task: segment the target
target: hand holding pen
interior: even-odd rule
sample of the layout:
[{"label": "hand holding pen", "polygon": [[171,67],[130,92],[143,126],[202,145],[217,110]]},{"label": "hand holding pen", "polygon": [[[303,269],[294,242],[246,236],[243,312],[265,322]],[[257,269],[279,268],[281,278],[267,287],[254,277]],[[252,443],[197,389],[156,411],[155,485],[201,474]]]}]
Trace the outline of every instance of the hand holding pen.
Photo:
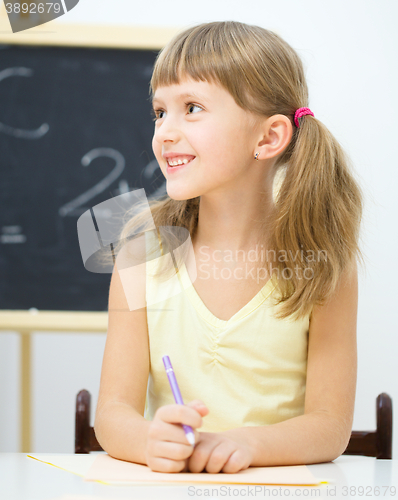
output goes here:
[{"label": "hand holding pen", "polygon": [[[191,443],[193,438],[196,443],[198,442],[199,434],[196,430],[202,426],[202,417],[208,414],[208,409],[201,400],[195,400],[185,405],[182,403],[178,403],[175,396],[176,404],[163,405],[156,411],[148,429],[147,440],[145,455],[147,465],[154,471],[161,472],[181,472],[187,470],[188,460],[193,453],[194,447]],[[191,428],[186,430],[191,437],[188,438],[184,430],[184,426]],[[175,394],[179,400],[180,393],[178,389],[179,396]],[[168,376],[172,371],[166,372]],[[172,390],[174,394],[175,384]],[[164,356],[165,368],[167,369]]]},{"label": "hand holding pen", "polygon": [[[175,375],[175,374],[170,361],[169,356],[166,355],[162,358],[171,388],[176,404],[183,405],[184,404],[177,381]],[[195,446],[195,436],[192,427],[183,424],[184,431],[188,441],[192,446]]]}]

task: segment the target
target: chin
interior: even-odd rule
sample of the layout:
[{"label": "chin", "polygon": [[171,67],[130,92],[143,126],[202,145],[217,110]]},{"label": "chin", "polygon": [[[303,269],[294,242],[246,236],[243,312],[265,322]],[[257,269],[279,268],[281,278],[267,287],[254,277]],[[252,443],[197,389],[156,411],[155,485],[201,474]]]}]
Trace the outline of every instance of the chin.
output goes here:
[{"label": "chin", "polygon": [[169,191],[166,186],[167,195],[172,199],[178,201],[184,201],[186,200],[195,198],[199,196],[199,194],[186,191],[183,190],[179,191],[173,191],[171,190]]}]

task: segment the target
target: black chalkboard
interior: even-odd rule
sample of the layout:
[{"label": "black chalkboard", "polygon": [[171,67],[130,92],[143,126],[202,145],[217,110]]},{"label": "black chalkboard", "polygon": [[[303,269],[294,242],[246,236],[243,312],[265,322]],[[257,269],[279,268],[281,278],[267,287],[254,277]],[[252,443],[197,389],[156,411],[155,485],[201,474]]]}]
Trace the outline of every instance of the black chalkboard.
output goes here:
[{"label": "black chalkboard", "polygon": [[85,269],[80,251],[77,232],[77,218],[91,207],[125,192],[144,187],[147,196],[165,194],[164,178],[152,153],[153,120],[150,113],[149,82],[157,50],[112,49],[0,45],[0,309],[23,309],[36,308],[40,310],[107,311],[110,274],[91,273]]}]

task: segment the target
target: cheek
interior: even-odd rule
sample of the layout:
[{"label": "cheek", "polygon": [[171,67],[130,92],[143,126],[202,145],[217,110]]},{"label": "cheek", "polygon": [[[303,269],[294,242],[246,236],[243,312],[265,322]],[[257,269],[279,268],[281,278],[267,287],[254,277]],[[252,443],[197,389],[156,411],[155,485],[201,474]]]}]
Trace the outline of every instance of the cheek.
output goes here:
[{"label": "cheek", "polygon": [[158,155],[160,150],[160,146],[158,142],[158,141],[155,140],[155,136],[153,136],[152,141],[152,148],[154,153],[157,158]]},{"label": "cheek", "polygon": [[214,142],[214,146],[218,152],[218,157],[220,161],[224,160],[223,163],[229,163],[235,160],[242,155],[241,135],[234,130],[231,130],[225,127],[222,133],[220,133]]},{"label": "cheek", "polygon": [[217,159],[225,153],[225,148],[228,141],[224,130],[225,126],[221,124],[213,123],[201,127],[200,130],[195,130],[193,134],[191,134],[190,141],[192,145],[202,157]]},{"label": "cheek", "polygon": [[237,144],[242,140],[242,131],[241,127],[237,126],[235,117],[228,117],[228,119],[218,121],[214,126],[210,126],[207,130],[207,136],[209,137],[209,141],[212,145],[212,147],[222,150],[227,154],[232,149],[236,148]]},{"label": "cheek", "polygon": [[164,175],[165,175],[164,170],[166,167],[164,167],[163,162],[164,160],[162,156],[161,146],[158,141],[156,141],[153,137],[152,143],[152,147],[154,155],[158,163],[159,167],[159,168],[163,174]]}]

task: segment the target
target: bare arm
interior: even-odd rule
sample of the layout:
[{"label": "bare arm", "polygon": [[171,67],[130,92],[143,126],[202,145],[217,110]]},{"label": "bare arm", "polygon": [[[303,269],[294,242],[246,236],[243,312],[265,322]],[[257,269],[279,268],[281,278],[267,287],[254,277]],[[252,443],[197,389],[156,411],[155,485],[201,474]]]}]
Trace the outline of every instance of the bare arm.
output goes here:
[{"label": "bare arm", "polygon": [[250,443],[253,451],[251,466],[289,465],[309,464],[334,460],[345,451],[351,434],[355,401],[357,370],[357,348],[356,337],[358,290],[357,266],[348,275],[343,277],[332,299],[326,305],[314,307],[310,324],[305,405],[305,414],[273,425],[261,427],[245,427],[224,432],[225,436],[239,436]]},{"label": "bare arm", "polygon": [[[115,265],[111,281],[109,296],[108,331],[102,367],[99,397],[96,411],[94,428],[96,436],[103,449],[113,457],[133,462],[145,464],[145,452],[147,436],[147,432],[150,422],[143,418],[145,404],[146,392],[149,370],[149,351],[146,307],[130,311],[126,296],[130,292],[123,285],[118,269]],[[135,305],[140,305],[137,299],[145,300],[145,266],[136,270],[135,291],[136,295]],[[141,239],[133,244],[140,246],[142,251],[145,240]],[[121,250],[116,263],[122,262],[119,257],[124,250]]]},{"label": "bare arm", "polygon": [[207,414],[208,410],[205,406],[197,407],[199,400],[192,401],[187,405],[170,404],[158,408],[152,420],[148,421],[143,418],[150,364],[147,316],[145,296],[146,276],[145,253],[145,238],[130,241],[119,253],[111,281],[109,300],[109,326],[103,361],[99,396],[94,426],[96,437],[103,448],[109,455],[119,459],[147,465],[153,470],[161,472],[179,472],[185,468],[187,459],[192,453],[193,448],[188,442],[181,424],[189,425],[194,429],[196,440],[200,440],[197,430],[202,424],[201,416]]}]

